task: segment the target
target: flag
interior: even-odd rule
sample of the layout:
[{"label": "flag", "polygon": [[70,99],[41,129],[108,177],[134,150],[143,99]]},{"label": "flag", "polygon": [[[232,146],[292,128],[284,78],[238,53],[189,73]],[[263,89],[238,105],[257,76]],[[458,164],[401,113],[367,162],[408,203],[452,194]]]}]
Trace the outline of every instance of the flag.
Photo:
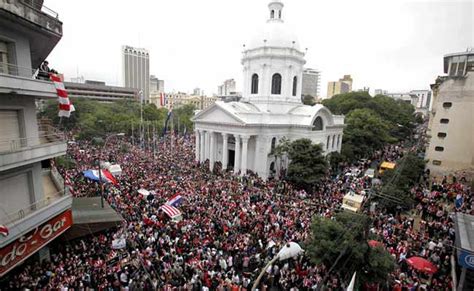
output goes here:
[{"label": "flag", "polygon": [[0,225],[0,234],[6,237],[7,236],[9,235],[9,229],[4,225]]},{"label": "flag", "polygon": [[[101,174],[102,182],[109,183],[116,185],[118,184],[118,182],[115,178],[108,170],[104,169],[102,171],[101,169]],[[96,181],[99,181],[99,171],[97,170],[85,170],[87,171],[83,171],[84,176],[89,179]]]},{"label": "flag", "polygon": [[171,117],[172,113],[172,109],[171,107],[168,111],[167,117],[165,123],[164,129],[163,132],[163,136],[167,134],[166,133],[169,121]]},{"label": "flag", "polygon": [[112,249],[122,249],[126,247],[126,240],[123,236],[122,238],[114,239],[112,242]]},{"label": "flag", "polygon": [[173,196],[165,203],[168,205],[175,206],[175,207],[180,205],[182,201],[183,197],[181,195],[177,194]]},{"label": "flag", "polygon": [[161,206],[161,208],[170,218],[174,218],[181,215],[181,212],[176,208],[170,205],[165,204]]},{"label": "flag", "polygon": [[455,207],[457,208],[461,208],[463,204],[463,198],[462,194],[457,194],[455,202]]},{"label": "flag", "polygon": [[160,106],[164,107],[166,103],[166,97],[165,93],[160,93]]},{"label": "flag", "polygon": [[354,272],[354,273],[351,280],[349,285],[346,290],[347,291],[353,291],[355,286],[356,272]]},{"label": "flag", "polygon": [[70,117],[71,112],[74,112],[75,110],[74,106],[73,106],[68,97],[68,94],[61,79],[58,75],[51,73],[50,74],[50,80],[53,82],[56,89],[57,94],[59,103],[59,109],[58,116],[61,117]]}]

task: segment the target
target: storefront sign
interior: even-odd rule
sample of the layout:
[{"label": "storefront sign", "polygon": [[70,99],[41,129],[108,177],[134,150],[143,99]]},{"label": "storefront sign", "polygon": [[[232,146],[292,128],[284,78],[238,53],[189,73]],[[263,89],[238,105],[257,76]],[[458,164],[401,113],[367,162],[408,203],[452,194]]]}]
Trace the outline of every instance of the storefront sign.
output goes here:
[{"label": "storefront sign", "polygon": [[72,214],[71,210],[68,210],[37,227],[25,235],[0,250],[0,277],[21,262],[26,259],[62,233],[72,226]]}]

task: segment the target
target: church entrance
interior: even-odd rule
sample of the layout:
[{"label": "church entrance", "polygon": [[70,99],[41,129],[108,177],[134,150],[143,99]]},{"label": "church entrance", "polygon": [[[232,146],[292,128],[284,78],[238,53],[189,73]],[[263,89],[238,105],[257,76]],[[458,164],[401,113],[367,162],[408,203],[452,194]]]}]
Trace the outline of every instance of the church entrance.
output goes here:
[{"label": "church entrance", "polygon": [[227,168],[234,168],[235,162],[235,151],[233,150],[228,150],[228,164]]}]

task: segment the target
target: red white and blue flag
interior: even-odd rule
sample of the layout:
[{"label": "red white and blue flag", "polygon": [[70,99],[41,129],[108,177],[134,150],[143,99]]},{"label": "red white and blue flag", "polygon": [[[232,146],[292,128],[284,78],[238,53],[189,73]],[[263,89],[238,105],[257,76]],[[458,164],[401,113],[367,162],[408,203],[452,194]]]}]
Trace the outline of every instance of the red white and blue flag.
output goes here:
[{"label": "red white and blue flag", "polygon": [[[115,178],[108,170],[104,169],[102,171],[101,169],[101,174],[102,182],[109,183],[116,185],[118,184],[118,182]],[[84,176],[89,179],[96,181],[99,181],[99,171],[97,170],[85,170],[87,171],[83,171]]]},{"label": "red white and blue flag", "polygon": [[181,195],[177,194],[176,194],[170,198],[166,203],[168,205],[175,206],[175,207],[180,205],[182,203],[183,197]]},{"label": "red white and blue flag", "polygon": [[7,236],[9,235],[9,229],[4,225],[0,225],[0,234],[6,237]]},{"label": "red white and blue flag", "polygon": [[166,204],[165,204],[161,206],[161,208],[170,218],[174,218],[179,216],[181,215],[181,211],[174,207],[170,205]]}]

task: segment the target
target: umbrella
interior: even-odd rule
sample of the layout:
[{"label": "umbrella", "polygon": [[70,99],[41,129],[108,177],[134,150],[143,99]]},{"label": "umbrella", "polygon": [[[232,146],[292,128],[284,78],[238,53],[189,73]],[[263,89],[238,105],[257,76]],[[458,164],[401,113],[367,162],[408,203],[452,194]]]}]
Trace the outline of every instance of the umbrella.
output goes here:
[{"label": "umbrella", "polygon": [[438,270],[436,266],[432,263],[425,259],[420,257],[411,257],[406,260],[408,263],[410,265],[415,269],[419,271],[424,272],[429,274],[433,274],[437,272]]},{"label": "umbrella", "polygon": [[370,240],[369,239],[368,244],[371,247],[375,247],[379,246],[383,247],[384,246],[383,243],[375,240]]},{"label": "umbrella", "polygon": [[290,258],[294,257],[303,252],[303,249],[297,243],[293,242],[289,242],[281,249],[277,255],[280,261]]}]

